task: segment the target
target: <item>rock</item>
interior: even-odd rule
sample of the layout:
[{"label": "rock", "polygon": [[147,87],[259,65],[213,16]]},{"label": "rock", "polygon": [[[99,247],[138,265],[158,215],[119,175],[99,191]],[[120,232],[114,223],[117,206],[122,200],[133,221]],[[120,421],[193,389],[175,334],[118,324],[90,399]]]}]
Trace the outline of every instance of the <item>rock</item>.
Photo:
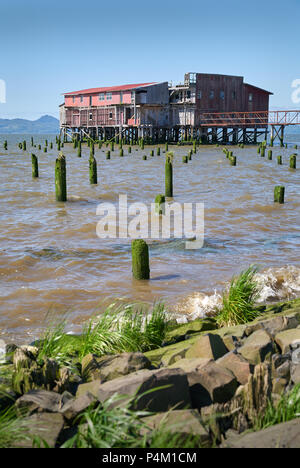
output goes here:
[{"label": "rock", "polygon": [[292,363],[291,366],[291,381],[292,381],[294,385],[300,384],[300,363],[296,364],[297,363]]},{"label": "rock", "polygon": [[276,425],[258,432],[254,432],[239,436],[238,438],[234,437],[233,439],[230,438],[222,444],[222,448],[277,448],[300,448],[300,418],[288,422]]},{"label": "rock", "polygon": [[225,346],[228,350],[228,351],[232,351],[236,349],[236,348],[240,346],[241,342],[237,337],[230,335],[223,337],[223,341]]},{"label": "rock", "polygon": [[77,391],[78,386],[82,383],[82,379],[77,375],[72,373],[69,368],[65,367],[59,368],[58,379],[55,386],[53,390],[58,393],[62,393],[66,391],[72,393],[70,394],[75,395]]},{"label": "rock", "polygon": [[170,350],[163,355],[161,359],[161,366],[166,367],[170,366],[174,364],[176,365],[176,363],[184,358],[189,348],[188,344],[186,344],[186,346],[178,350],[177,349],[173,350],[174,349]]},{"label": "rock", "polygon": [[[237,380],[231,371],[220,366],[212,361],[196,369],[196,371],[188,374],[188,379],[192,397],[195,399],[197,391],[199,391],[201,395],[203,392],[202,388],[207,391],[213,403],[225,403],[233,397],[238,386]],[[202,404],[200,407],[205,405]]]},{"label": "rock", "polygon": [[214,362],[210,359],[204,358],[191,358],[189,359],[185,358],[175,362],[175,363],[169,366],[171,368],[179,368],[183,370],[184,372],[188,374],[188,373],[200,368],[204,366],[210,362]]},{"label": "rock", "polygon": [[20,370],[21,369],[28,369],[33,365],[35,361],[35,357],[34,356],[31,352],[21,348],[17,348],[14,353],[13,358],[13,364],[16,371]]},{"label": "rock", "polygon": [[237,380],[239,384],[243,385],[247,383],[250,374],[253,373],[254,367],[245,359],[234,351],[229,353],[224,356],[216,361],[218,365],[225,368],[229,370],[233,373]]},{"label": "rock", "polygon": [[5,359],[6,363],[11,364],[13,363],[13,357],[15,350],[16,352],[17,347],[18,346],[12,343],[10,344],[6,344],[5,349]]},{"label": "rock", "polygon": [[90,381],[100,379],[103,383],[110,380],[123,376],[142,369],[149,369],[151,366],[151,362],[142,353],[136,352],[138,353],[124,353],[119,355],[109,356],[98,358],[90,354],[84,357],[82,361],[82,375],[85,381]]},{"label": "rock", "polygon": [[199,336],[197,335],[192,335],[187,339],[183,341],[176,343],[172,345],[166,346],[144,353],[145,356],[150,360],[152,365],[156,367],[161,365],[163,360],[165,365],[170,365],[174,363],[176,359],[178,360],[184,358],[187,350],[198,340]]},{"label": "rock", "polygon": [[[28,431],[27,435],[28,437],[16,442],[16,448],[32,448],[34,440],[38,445],[39,448],[55,448],[59,439],[59,437],[63,429],[64,424],[64,420],[61,414],[55,413],[39,413],[31,416],[25,419],[26,427],[28,427]],[[39,442],[35,439],[39,438]]]},{"label": "rock", "polygon": [[257,330],[250,335],[245,341],[243,345],[239,350],[239,352],[246,360],[252,364],[257,364],[263,362],[271,357],[274,351],[273,343],[268,333],[263,330]]},{"label": "rock", "polygon": [[266,363],[256,365],[253,375],[249,375],[248,383],[244,387],[238,398],[243,408],[243,411],[249,420],[253,423],[264,413],[271,399],[272,391],[271,365]]},{"label": "rock", "polygon": [[273,374],[275,378],[284,379],[288,381],[290,380],[290,361],[287,361],[285,362],[275,370],[274,374]]},{"label": "rock", "polygon": [[296,328],[299,323],[296,317],[292,316],[282,316],[280,317],[275,317],[269,320],[264,321],[260,322],[262,326],[267,332],[273,336],[274,336],[279,333],[286,330]]},{"label": "rock", "polygon": [[42,387],[44,382],[43,377],[42,369],[38,367],[36,363],[31,363],[31,368],[19,368],[13,373],[12,382],[12,387],[15,393],[19,395],[22,395],[32,390],[37,389]]},{"label": "rock", "polygon": [[211,441],[208,433],[202,424],[199,414],[196,410],[176,410],[165,413],[159,413],[155,415],[146,417],[142,419],[150,430],[150,435],[154,430],[163,429],[170,433],[180,435],[182,438],[182,444],[187,437],[192,436],[195,438],[195,444],[200,447],[208,447]]},{"label": "rock", "polygon": [[92,405],[93,405],[97,402],[96,397],[89,393],[86,393],[75,399],[71,399],[64,405],[60,411],[60,412],[64,417],[67,421],[73,421],[79,414],[83,412]]},{"label": "rock", "polygon": [[225,355],[228,351],[219,335],[210,334],[206,334],[198,338],[198,339],[188,350],[185,355],[186,358],[206,358],[215,360]]},{"label": "rock", "polygon": [[33,390],[20,397],[16,402],[16,407],[20,409],[26,409],[29,413],[38,412],[47,412],[56,413],[60,411],[65,403],[70,399],[70,395],[60,395],[54,392],[43,390]]},{"label": "rock", "polygon": [[43,382],[43,388],[47,390],[52,390],[56,384],[57,379],[58,381],[59,375],[59,364],[53,359],[46,359],[42,368]]},{"label": "rock", "polygon": [[165,343],[174,343],[185,340],[188,337],[196,333],[200,333],[206,331],[213,330],[217,329],[217,325],[215,319],[196,319],[195,321],[189,322],[185,324],[179,325],[174,329],[168,332],[166,336]]},{"label": "rock", "polygon": [[288,353],[291,349],[291,345],[297,342],[300,344],[300,329],[290,329],[292,330],[288,330],[278,333],[275,337],[275,342],[277,343],[281,350],[283,354]]},{"label": "rock", "polygon": [[272,392],[273,394],[282,395],[284,391],[288,385],[288,380],[283,378],[274,378],[272,384]]},{"label": "rock", "polygon": [[[180,369],[163,369],[154,371],[146,370],[141,370],[105,383],[103,384],[99,381],[95,381],[85,384],[79,386],[76,396],[78,397],[88,392],[95,396],[101,403],[116,395],[128,395],[127,401],[135,396],[140,397],[136,401],[131,403],[131,407],[140,410],[146,409],[155,412],[163,412],[175,407],[179,409],[191,408],[191,403],[187,377],[185,373]],[[115,403],[120,405],[126,403],[126,399],[121,402]],[[156,390],[159,387],[164,387]],[[147,391],[154,390],[151,392]]]},{"label": "rock", "polygon": [[247,325],[246,329],[245,330],[245,336],[248,337],[255,332],[262,329],[262,327],[261,323],[258,323],[254,322],[254,323]]}]

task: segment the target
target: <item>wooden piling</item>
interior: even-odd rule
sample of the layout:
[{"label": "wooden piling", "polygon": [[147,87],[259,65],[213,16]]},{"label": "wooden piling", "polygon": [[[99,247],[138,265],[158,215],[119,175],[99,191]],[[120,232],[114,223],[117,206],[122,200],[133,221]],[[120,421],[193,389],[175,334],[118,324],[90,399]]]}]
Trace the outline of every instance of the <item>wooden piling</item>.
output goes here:
[{"label": "wooden piling", "polygon": [[96,160],[94,156],[91,156],[89,160],[89,172],[90,184],[92,185],[96,185],[97,183],[97,164]]},{"label": "wooden piling", "polygon": [[290,156],[290,168],[292,169],[296,169],[296,165],[297,163],[296,164],[297,159],[297,155],[295,154],[294,154]]},{"label": "wooden piling", "polygon": [[285,187],[283,186],[276,186],[274,190],[274,202],[277,203],[284,204],[285,196]]},{"label": "wooden piling", "polygon": [[67,194],[66,173],[66,161],[65,156],[61,152],[56,160],[55,167],[55,178],[56,200],[62,202],[68,201],[67,200]]},{"label": "wooden piling", "polygon": [[171,152],[166,154],[165,171],[165,197],[173,198],[173,160],[174,154]]},{"label": "wooden piling", "polygon": [[131,245],[132,251],[132,271],[134,279],[139,280],[146,280],[150,279],[149,255],[149,249],[147,244],[144,240],[140,239],[133,240]]},{"label": "wooden piling", "polygon": [[160,194],[156,196],[155,201],[155,210],[156,214],[163,215],[165,211],[164,208],[165,200],[165,196],[161,194]]},{"label": "wooden piling", "polygon": [[32,177],[34,178],[38,178],[39,176],[38,164],[38,160],[36,156],[33,154],[31,155],[32,163]]}]

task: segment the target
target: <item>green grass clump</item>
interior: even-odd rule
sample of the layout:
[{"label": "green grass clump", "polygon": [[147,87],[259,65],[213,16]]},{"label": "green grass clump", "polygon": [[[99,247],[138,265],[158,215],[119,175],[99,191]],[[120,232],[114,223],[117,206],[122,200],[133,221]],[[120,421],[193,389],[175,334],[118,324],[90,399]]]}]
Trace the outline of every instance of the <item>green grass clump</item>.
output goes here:
[{"label": "green grass clump", "polygon": [[259,313],[255,308],[255,304],[259,296],[260,288],[255,278],[255,274],[257,273],[257,267],[252,266],[245,270],[238,276],[233,278],[230,285],[229,291],[223,295],[223,306],[216,317],[217,322],[220,327],[227,326],[228,327],[246,323],[255,319]]},{"label": "green grass clump", "polygon": [[151,310],[142,305],[133,304],[117,307],[113,305],[107,308],[100,316],[92,318],[84,325],[82,334],[78,336],[67,335],[65,331],[66,329],[67,321],[63,320],[55,325],[48,327],[38,344],[39,348],[39,359],[52,358],[65,364],[69,362],[75,357],[81,358],[90,353],[100,356],[110,354],[116,354],[126,352],[145,352],[160,347],[162,344],[166,335],[168,321],[164,305],[160,303],[156,303]]},{"label": "green grass clump", "polygon": [[84,412],[76,421],[78,428],[77,434],[63,444],[62,448],[171,448],[197,448],[197,442],[195,436],[192,436],[173,433],[163,423],[157,428],[153,430],[141,419],[147,416],[151,416],[153,414],[145,411],[134,411],[130,409],[134,401],[133,397],[124,405],[124,396],[115,395],[96,408],[91,407]]},{"label": "green grass clump", "polygon": [[291,391],[287,393],[282,395],[279,401],[275,405],[270,401],[264,415],[257,421],[255,426],[255,430],[261,430],[278,424],[287,422],[299,417],[300,417],[300,384],[297,384]]},{"label": "green grass clump", "polygon": [[17,446],[19,442],[29,438],[28,433],[28,424],[22,416],[18,415],[14,406],[10,406],[0,413],[0,449],[5,448],[13,448]]}]

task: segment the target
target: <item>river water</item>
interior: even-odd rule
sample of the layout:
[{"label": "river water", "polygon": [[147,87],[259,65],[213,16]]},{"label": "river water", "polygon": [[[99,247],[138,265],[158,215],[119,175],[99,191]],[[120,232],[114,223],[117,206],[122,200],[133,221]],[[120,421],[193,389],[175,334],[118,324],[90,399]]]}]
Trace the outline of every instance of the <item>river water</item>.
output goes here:
[{"label": "river water", "polygon": [[[261,301],[274,301],[300,295],[300,261],[299,257],[300,235],[300,160],[296,172],[289,169],[289,156],[294,153],[293,144],[300,142],[300,136],[290,136],[289,149],[273,147],[273,161],[258,156],[256,147],[233,148],[238,160],[237,167],[231,167],[222,151],[222,147],[202,147],[188,164],[182,164],[182,156],[187,154],[187,147],[170,147],[174,152],[174,201],[205,203],[205,240],[203,249],[186,250],[184,239],[150,241],[151,281],[139,282],[131,278],[131,241],[126,239],[99,239],[96,234],[97,217],[96,210],[99,203],[108,202],[117,205],[119,194],[127,194],[129,203],[138,202],[153,203],[156,195],[164,191],[164,163],[165,155],[150,157],[151,146],[139,151],[134,147],[131,156],[124,146],[124,158],[120,158],[117,147],[110,160],[105,160],[105,148],[94,150],[98,166],[98,186],[89,185],[88,163],[89,149],[84,144],[81,160],[70,143],[63,148],[67,161],[68,203],[56,203],[54,189],[54,165],[57,154],[56,149],[43,153],[44,140],[55,142],[55,137],[50,135],[34,136],[35,145],[42,144],[42,151],[30,147],[30,136],[0,135],[0,337],[15,341],[29,341],[37,337],[44,326],[47,313],[68,314],[71,329],[76,331],[86,319],[112,302],[125,301],[151,302],[162,299],[181,320],[207,315],[220,301],[220,295],[233,275],[252,264],[258,264],[260,268],[259,279],[262,285]],[[283,205],[273,204],[274,185],[285,185],[287,202]],[[31,151],[39,157],[40,179],[33,180],[31,175]],[[27,151],[20,150],[16,144],[27,139]],[[277,157],[281,153],[283,157],[283,166],[277,166]],[[3,140],[8,139],[8,151],[3,150]],[[148,161],[141,159],[144,154],[148,155]]]}]

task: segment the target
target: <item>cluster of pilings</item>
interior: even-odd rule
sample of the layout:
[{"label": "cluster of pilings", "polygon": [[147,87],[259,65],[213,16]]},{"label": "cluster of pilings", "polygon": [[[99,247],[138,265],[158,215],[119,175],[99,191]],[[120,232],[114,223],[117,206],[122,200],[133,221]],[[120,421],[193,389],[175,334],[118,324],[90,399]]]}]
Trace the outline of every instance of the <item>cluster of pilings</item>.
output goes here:
[{"label": "cluster of pilings", "polygon": [[114,140],[117,144],[121,138],[127,144],[132,144],[142,138],[145,140],[146,144],[160,144],[167,141],[171,143],[186,142],[196,141],[201,144],[231,144],[235,145],[240,143],[247,144],[257,144],[260,137],[267,139],[268,133],[268,127],[261,128],[257,127],[252,128],[238,127],[209,127],[203,126],[198,128],[190,126],[177,126],[170,128],[158,128],[150,126],[130,127],[113,127],[61,127],[61,135],[63,140],[67,134],[72,137],[77,134],[80,138],[89,137],[95,140],[107,141]]},{"label": "cluster of pilings", "polygon": [[[120,136],[110,139],[94,141],[88,134],[84,136],[77,133],[72,138],[73,149],[77,151],[77,156],[82,158],[82,143],[86,143],[89,148],[89,176],[90,184],[98,184],[97,167],[97,163],[95,157],[95,144],[100,150],[103,146],[107,148],[102,150],[106,154],[106,159],[111,159],[111,153],[117,150],[120,157],[124,157],[124,150],[123,145],[129,143],[125,136]],[[67,176],[66,159],[64,155],[60,150],[68,140],[68,136],[66,133],[62,141],[60,136],[56,138],[57,151],[60,153],[55,162],[55,187],[56,201],[61,202],[67,202]],[[146,242],[141,239],[132,241],[132,269],[133,277],[138,280],[150,278],[149,248]],[[165,141],[163,152],[166,153],[165,166],[165,190],[164,194],[158,194],[155,198],[155,210],[158,216],[164,215],[164,210],[166,199],[173,198],[173,169],[174,153],[169,151],[169,142]],[[182,159],[183,164],[188,164],[192,159],[192,155],[197,153],[200,142],[196,139],[188,142],[192,147]],[[263,158],[273,160],[273,150],[269,148],[266,155],[267,145],[266,139],[258,145],[257,153]],[[274,203],[285,204],[285,186],[275,186],[274,191]],[[128,146],[128,154],[132,154],[132,146],[136,144],[143,151],[149,140],[140,136],[137,140],[130,140],[130,146]],[[237,157],[227,147],[223,147],[223,151],[231,166],[237,166]],[[39,175],[38,159],[36,155],[31,153],[32,169],[32,177],[36,179]],[[289,162],[290,169],[295,170],[297,166],[297,154],[293,153],[290,157]],[[22,151],[27,151],[27,143],[26,140],[17,144]],[[45,153],[49,147],[53,150],[53,143],[45,139],[44,148]],[[36,145],[31,136],[31,147],[41,149],[41,144]],[[276,160],[279,165],[283,164],[282,155],[278,155]],[[156,149],[157,156],[160,156],[162,148],[159,145]],[[3,146],[4,150],[8,150],[7,140],[5,140]],[[155,150],[151,148],[150,157],[154,157]],[[237,146],[242,149],[244,148],[244,143],[239,143]],[[145,154],[142,159],[147,160],[147,156]],[[298,149],[296,144],[293,149]],[[270,148],[274,145],[272,141]],[[118,148],[114,148],[117,143]],[[217,142],[216,147],[220,146]]]}]

